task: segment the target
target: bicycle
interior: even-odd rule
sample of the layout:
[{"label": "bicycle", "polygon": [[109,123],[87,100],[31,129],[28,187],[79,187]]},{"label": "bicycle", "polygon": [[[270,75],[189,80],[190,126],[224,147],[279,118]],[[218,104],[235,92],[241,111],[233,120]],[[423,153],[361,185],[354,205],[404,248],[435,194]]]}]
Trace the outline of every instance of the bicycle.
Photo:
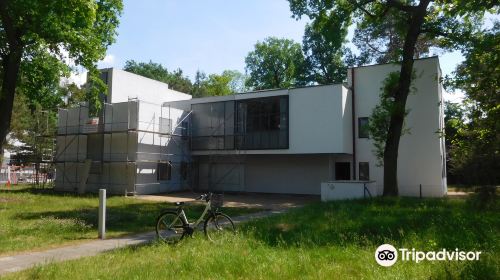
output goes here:
[{"label": "bicycle", "polygon": [[226,233],[226,232],[235,233],[236,231],[234,223],[229,216],[219,211],[219,208],[222,207],[223,201],[223,195],[210,193],[206,194],[203,194],[195,200],[205,201],[206,205],[204,210],[200,217],[193,223],[189,223],[183,208],[184,202],[176,202],[175,204],[178,208],[168,210],[161,213],[158,217],[156,223],[156,232],[158,239],[171,244],[178,242],[186,236],[192,236],[194,232],[202,222],[205,235],[209,240],[214,241],[219,236]]}]

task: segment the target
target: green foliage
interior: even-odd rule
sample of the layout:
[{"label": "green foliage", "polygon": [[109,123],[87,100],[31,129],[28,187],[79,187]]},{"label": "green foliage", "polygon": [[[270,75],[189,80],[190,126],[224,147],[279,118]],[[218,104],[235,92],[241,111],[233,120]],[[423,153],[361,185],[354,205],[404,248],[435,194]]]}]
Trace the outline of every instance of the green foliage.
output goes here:
[{"label": "green foliage", "polygon": [[190,94],[194,97],[219,96],[227,95],[245,91],[244,82],[246,77],[238,71],[232,70],[226,70],[221,73],[223,74],[211,74],[207,76],[204,72],[198,71],[193,82],[186,76],[183,76],[183,72],[180,68],[170,73],[163,65],[149,61],[148,63],[140,62],[136,62],[133,60],[128,60],[125,65],[124,70],[168,84],[170,88],[181,92]]},{"label": "green foliage", "polygon": [[137,62],[133,60],[127,60],[123,69],[123,70],[143,76],[152,79],[163,82],[168,84],[171,89],[185,93],[191,94],[193,85],[187,76],[183,76],[183,71],[180,69],[174,70],[173,72],[169,72],[167,68],[160,64],[149,61],[148,63],[142,62]]},{"label": "green foliage", "polygon": [[[399,81],[399,72],[391,72],[385,80],[384,80],[382,88],[380,89],[379,102],[374,108],[369,119],[369,133],[375,148],[373,152],[378,161],[378,166],[383,166],[383,160],[387,136],[389,129],[389,124],[392,116],[397,115],[401,115],[406,116],[409,111],[396,105],[394,101],[394,93]],[[403,130],[403,134],[409,132],[409,129]]]},{"label": "green foliage", "polygon": [[448,152],[451,158],[449,171],[451,182],[465,184],[486,184],[495,185],[500,184],[500,175],[498,171],[500,167],[500,138],[499,134],[500,128],[500,81],[500,36],[499,32],[500,24],[497,20],[491,29],[482,30],[471,35],[467,44],[463,46],[462,51],[466,59],[457,67],[454,78],[448,77],[447,86],[464,91],[466,96],[463,108],[457,113],[453,111],[453,107],[449,106],[448,113],[452,113],[446,122]]},{"label": "green foliage", "polygon": [[68,60],[87,69],[90,83],[89,100],[95,104],[95,109],[99,108],[98,94],[105,91],[105,86],[98,78],[96,63],[104,57],[107,47],[114,42],[118,23],[118,18],[123,7],[121,0],[107,0],[45,1],[28,0],[24,1],[2,1],[0,5],[0,56],[3,62],[0,66],[2,85],[0,96],[0,149],[10,128],[12,108],[16,94],[21,92],[28,97],[32,110],[36,104],[52,106],[60,102],[58,87],[59,77],[69,75]]},{"label": "green foliage", "polygon": [[245,84],[246,76],[239,72],[235,70],[226,70],[219,74],[211,74],[207,77],[205,73],[198,71],[195,77],[195,81],[193,84],[193,96],[196,97],[221,96],[234,94],[244,92],[246,89]]},{"label": "green foliage", "polygon": [[59,89],[59,93],[62,97],[66,99],[67,106],[71,107],[71,106],[79,104],[82,102],[86,101],[86,85],[79,86],[74,83],[69,83],[62,85]]},{"label": "green foliage", "polygon": [[[366,57],[368,61],[373,61],[381,64],[383,63],[398,62],[402,60],[405,33],[407,30],[406,18],[400,13],[390,9],[385,16],[359,22],[356,27],[353,39],[353,44],[361,51],[361,56]],[[430,48],[438,45],[438,41],[426,34],[419,36],[415,46],[415,58],[424,57],[429,54]]]},{"label": "green foliage", "polygon": [[305,85],[305,63],[304,56],[302,52],[300,44],[296,43],[292,40],[270,37],[261,42],[256,42],[254,50],[249,53],[245,59],[246,69],[249,77],[245,85],[255,90],[281,88],[287,88],[297,86]]},{"label": "green foliage", "polygon": [[306,83],[328,84],[341,83],[345,81],[347,74],[347,68],[359,65],[365,64],[366,62],[365,56],[355,57],[348,48],[337,46],[335,43],[328,39],[328,29],[317,29],[317,26],[308,24],[305,29],[303,41],[303,51],[305,55],[305,68],[307,72]]}]

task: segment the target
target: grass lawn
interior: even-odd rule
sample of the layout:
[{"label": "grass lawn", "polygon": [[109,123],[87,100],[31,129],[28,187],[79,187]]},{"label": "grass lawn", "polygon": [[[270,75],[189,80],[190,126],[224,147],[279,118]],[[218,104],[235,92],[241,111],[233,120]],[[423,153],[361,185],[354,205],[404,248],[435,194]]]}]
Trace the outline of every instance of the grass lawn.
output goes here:
[{"label": "grass lawn", "polygon": [[[254,221],[241,225],[237,236],[225,236],[221,242],[210,243],[199,235],[172,246],[156,243],[145,246],[126,248],[93,257],[41,266],[14,274],[7,275],[6,279],[458,279],[500,279],[500,208],[497,201],[484,210],[477,207],[485,205],[462,199],[417,199],[403,198],[387,199],[379,198],[369,201],[334,202],[312,204],[300,209],[295,209],[285,214]],[[398,248],[405,247],[425,251],[458,248],[465,251],[482,251],[480,261],[423,261],[419,263],[398,261],[394,266],[386,268],[378,265],[374,259],[375,248],[384,243],[389,243]]]},{"label": "grass lawn", "polygon": [[[0,190],[0,256],[22,251],[54,247],[73,242],[97,238],[98,196],[92,194],[81,196],[69,194],[56,193],[50,190],[33,189],[25,186],[19,186],[7,191],[3,186]],[[163,202],[152,202],[126,197],[115,196],[107,198],[107,237],[114,237],[126,234],[150,231],[154,230],[156,218],[162,209],[174,207]],[[234,216],[259,210],[254,209],[242,209],[228,208],[223,211]],[[187,211],[188,217],[196,217],[200,215],[203,209],[202,205],[189,207]]]}]

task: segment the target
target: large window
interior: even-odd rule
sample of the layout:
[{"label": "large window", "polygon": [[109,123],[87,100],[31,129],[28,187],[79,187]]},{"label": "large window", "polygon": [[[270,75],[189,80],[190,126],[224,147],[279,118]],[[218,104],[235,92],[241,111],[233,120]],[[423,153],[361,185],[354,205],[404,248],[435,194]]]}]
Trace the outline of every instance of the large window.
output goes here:
[{"label": "large window", "polygon": [[242,100],[237,102],[237,114],[236,125],[237,147],[241,149],[284,149],[288,148],[288,119],[289,115],[288,108],[288,96],[276,96],[270,97]]},{"label": "large window", "polygon": [[193,110],[191,131],[192,135],[192,139],[191,146],[192,150],[223,150],[242,149],[246,150],[269,149],[288,149],[288,110],[288,96],[275,96],[270,97],[247,99],[235,101],[215,102],[211,103],[193,104],[191,109]]},{"label": "large window", "polygon": [[234,122],[235,116],[234,101],[227,101],[225,102],[219,102],[195,104],[192,105],[192,112],[193,110],[191,131],[192,137],[191,148],[194,150],[223,150],[234,149]]},{"label": "large window", "polygon": [[367,117],[361,117],[359,118],[358,119],[358,137],[361,138],[369,138],[369,118]]},{"label": "large window", "polygon": [[359,180],[367,181],[370,180],[369,173],[369,163],[367,162],[359,162]]}]

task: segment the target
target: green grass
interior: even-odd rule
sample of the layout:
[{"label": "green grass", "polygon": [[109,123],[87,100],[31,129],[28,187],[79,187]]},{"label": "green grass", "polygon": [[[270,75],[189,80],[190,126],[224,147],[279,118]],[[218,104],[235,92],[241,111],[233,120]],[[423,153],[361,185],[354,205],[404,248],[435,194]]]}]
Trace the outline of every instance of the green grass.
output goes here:
[{"label": "green grass", "polygon": [[[493,201],[486,205],[463,199],[402,199],[377,199],[370,201],[335,202],[311,204],[301,209],[295,209],[285,214],[250,222],[240,226],[237,236],[225,236],[223,242],[210,243],[199,235],[173,246],[156,243],[145,246],[127,248],[93,257],[42,266],[7,276],[7,279],[228,279],[500,279],[500,222],[498,201]],[[479,251],[483,252],[479,262],[433,262],[425,261],[418,263],[398,261],[394,266],[387,268],[379,266],[374,259],[375,249],[384,242],[398,247],[415,248],[422,251],[437,250],[441,248]]]},{"label": "green grass", "polygon": [[[48,190],[34,189],[24,186],[17,186],[8,191],[4,188],[0,189],[0,256],[22,251],[47,248],[97,238],[98,196],[89,194],[82,196],[58,193]],[[153,202],[127,197],[116,196],[107,198],[107,237],[115,237],[127,234],[154,230],[155,220],[161,210],[175,206],[162,202]],[[232,216],[258,211],[257,209],[242,209],[228,208],[223,211]],[[204,207],[200,206],[190,206],[186,209],[189,218],[199,217]]]}]

